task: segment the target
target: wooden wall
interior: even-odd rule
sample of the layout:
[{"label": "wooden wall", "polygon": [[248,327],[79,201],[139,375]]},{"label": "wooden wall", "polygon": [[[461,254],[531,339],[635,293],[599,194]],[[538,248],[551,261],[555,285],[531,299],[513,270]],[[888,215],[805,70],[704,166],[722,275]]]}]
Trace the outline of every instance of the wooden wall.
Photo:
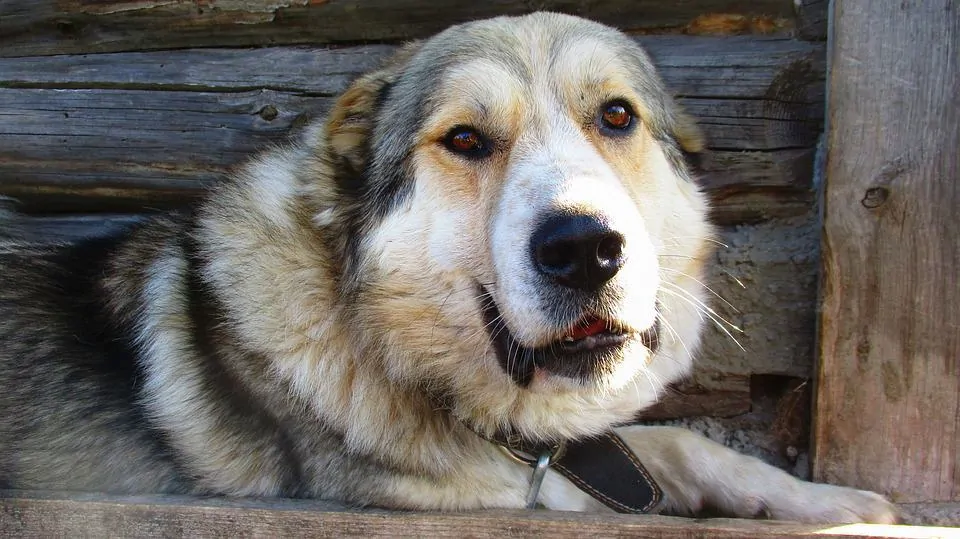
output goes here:
[{"label": "wooden wall", "polygon": [[[17,208],[35,216],[31,233],[39,240],[79,236],[129,219],[131,215],[183,205],[260,147],[279,140],[307,116],[323,113],[350,79],[376,65],[403,40],[426,36],[457,21],[529,11],[529,3],[516,0],[438,3],[421,0],[0,0],[0,194],[18,199]],[[710,140],[702,178],[713,199],[716,219],[723,227],[711,285],[726,301],[715,300],[715,309],[741,331],[711,330],[696,376],[647,417],[662,419],[714,416],[696,425],[720,439],[787,467],[805,450],[812,365],[819,236],[815,205],[814,161],[823,121],[826,0],[692,0],[676,3],[653,0],[537,1],[539,7],[582,15],[623,28],[649,49],[678,100],[696,116]]]}]

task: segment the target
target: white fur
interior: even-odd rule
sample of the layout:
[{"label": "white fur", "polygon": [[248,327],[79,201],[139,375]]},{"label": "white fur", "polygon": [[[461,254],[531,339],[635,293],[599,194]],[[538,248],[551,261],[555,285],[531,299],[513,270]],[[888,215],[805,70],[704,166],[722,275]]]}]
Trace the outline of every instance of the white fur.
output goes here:
[{"label": "white fur", "polygon": [[186,264],[178,247],[168,246],[161,257],[148,269],[148,280],[144,290],[146,310],[141,313],[137,341],[142,346],[145,371],[144,398],[156,424],[169,433],[170,443],[202,474],[201,484],[237,495],[278,494],[278,481],[258,465],[252,452],[230,444],[228,440],[208,440],[209,433],[218,431],[216,424],[220,416],[218,406],[200,386],[204,379],[192,355],[194,351],[189,342],[190,329],[184,316],[186,295],[181,289]]}]

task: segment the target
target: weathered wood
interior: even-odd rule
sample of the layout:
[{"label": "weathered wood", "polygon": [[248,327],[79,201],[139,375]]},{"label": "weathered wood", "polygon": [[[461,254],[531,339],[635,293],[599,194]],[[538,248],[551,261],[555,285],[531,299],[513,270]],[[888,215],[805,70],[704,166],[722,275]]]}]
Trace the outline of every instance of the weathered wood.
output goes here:
[{"label": "weathered wood", "polygon": [[960,235],[960,152],[960,4],[955,0],[912,2],[880,2],[873,0],[834,1],[823,251],[823,301],[817,410],[815,418],[815,475],[817,479],[879,490],[902,502],[960,500]]},{"label": "weathered wood", "polygon": [[[342,92],[352,79],[379,66],[398,47],[391,45],[361,45],[340,48],[298,47],[272,47],[257,49],[193,49],[155,52],[139,52],[8,58],[0,58],[0,85],[9,87],[180,90],[233,92],[263,89],[283,90],[331,96]],[[757,68],[772,71],[781,68],[781,64],[766,65],[757,61]],[[786,55],[804,50],[793,47]],[[769,81],[775,72],[764,77]]]},{"label": "weathered wood", "polygon": [[710,389],[694,382],[686,382],[670,386],[667,393],[653,406],[642,411],[636,416],[641,421],[668,420],[689,417],[733,417],[751,411],[751,396],[749,382],[747,376],[726,376],[725,389]]},{"label": "weathered wood", "polygon": [[[143,207],[169,207],[190,198],[256,150],[285,137],[291,125],[304,115],[321,114],[352,77],[372,68],[394,48],[389,46],[363,46],[343,49],[280,48],[247,50],[208,50],[0,59],[0,117],[0,193],[20,198],[30,210],[61,211],[137,211]],[[784,210],[792,213],[792,199],[809,189],[812,146],[821,122],[823,46],[782,39],[745,37],[719,39],[678,36],[648,36],[640,39],[658,62],[668,84],[686,106],[700,118],[715,151],[704,159],[705,182],[716,194],[718,217],[729,220],[782,214],[778,201],[784,199]],[[744,191],[754,188],[765,190],[760,205]]]},{"label": "weathered wood", "polygon": [[119,161],[189,170],[193,167],[222,167],[230,165],[269,143],[283,138],[300,115],[323,114],[333,99],[272,90],[255,90],[244,92],[196,92],[121,90],[70,90],[0,89],[0,101],[5,105],[0,111],[0,152],[5,162],[34,160]]},{"label": "weathered wood", "polygon": [[124,537],[166,537],[197,536],[239,537],[335,537],[348,536],[381,537],[411,536],[463,538],[625,536],[670,539],[711,537],[716,539],[751,537],[768,539],[816,536],[824,538],[942,538],[959,536],[956,529],[873,525],[828,526],[771,521],[724,519],[689,519],[648,515],[632,515],[510,510],[452,513],[397,512],[343,509],[329,503],[298,500],[202,499],[171,496],[110,496],[106,495],[0,491],[0,536],[26,538],[59,536]]},{"label": "weathered wood", "polygon": [[796,30],[799,37],[809,40],[824,40],[827,38],[828,22],[828,13],[830,0],[795,0],[797,12]]},{"label": "weathered wood", "polygon": [[[96,214],[94,215],[59,215],[38,217],[34,216],[18,216],[17,225],[17,245],[23,245],[40,246],[52,243],[74,242],[85,238],[100,237],[122,229],[143,219],[145,215],[127,214]],[[0,246],[3,246],[3,233],[0,229]],[[0,228],[7,224],[0,221]],[[0,212],[4,207],[0,206]]]},{"label": "weathered wood", "polygon": [[[238,91],[267,88],[331,95],[341,92],[352,78],[372,69],[397,48],[392,45],[362,45],[341,48],[299,47],[272,47],[257,49],[195,49],[171,51],[37,57],[0,58],[0,85],[26,85],[30,87],[194,89],[202,91]],[[710,97],[759,99],[765,97],[789,103],[822,103],[823,62],[824,46],[778,37],[735,36],[721,38],[660,35],[635,38],[651,55],[670,87],[677,95]]]},{"label": "weathered wood", "polygon": [[593,1],[551,0],[533,3],[514,0],[445,3],[440,10],[436,3],[425,0],[335,0],[321,1],[299,0],[204,0],[196,2],[161,0],[0,0],[0,56],[19,56],[216,46],[251,46],[376,41],[395,41],[428,36],[458,22],[506,14],[523,14],[537,9],[565,12],[584,16],[628,30],[645,30],[683,27],[702,14],[713,13],[769,16],[773,19],[793,17],[792,0],[699,0],[674,3],[657,0],[597,0]]}]

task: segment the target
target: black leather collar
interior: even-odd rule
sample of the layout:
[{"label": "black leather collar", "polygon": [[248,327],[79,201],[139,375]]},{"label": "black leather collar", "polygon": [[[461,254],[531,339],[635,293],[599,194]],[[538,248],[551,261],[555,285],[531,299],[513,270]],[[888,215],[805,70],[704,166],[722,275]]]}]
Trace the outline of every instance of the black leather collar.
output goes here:
[{"label": "black leather collar", "polygon": [[537,456],[545,451],[557,454],[556,460],[552,461],[551,467],[571,481],[579,488],[610,508],[621,513],[648,513],[658,508],[663,500],[663,492],[637,457],[617,434],[611,430],[599,436],[564,442],[562,450],[557,451],[558,445],[528,445],[515,437],[497,436],[491,441],[514,453],[518,452],[531,455],[531,459],[521,459],[532,467],[536,465]]}]

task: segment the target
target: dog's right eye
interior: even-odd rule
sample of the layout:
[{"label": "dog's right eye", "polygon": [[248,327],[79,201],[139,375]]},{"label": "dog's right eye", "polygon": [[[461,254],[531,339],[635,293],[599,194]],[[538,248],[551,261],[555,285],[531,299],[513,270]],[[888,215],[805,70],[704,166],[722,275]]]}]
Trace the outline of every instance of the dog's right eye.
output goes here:
[{"label": "dog's right eye", "polygon": [[459,126],[449,131],[444,140],[445,146],[452,152],[471,158],[480,158],[485,157],[491,153],[492,149],[487,139],[474,129],[469,127]]}]

